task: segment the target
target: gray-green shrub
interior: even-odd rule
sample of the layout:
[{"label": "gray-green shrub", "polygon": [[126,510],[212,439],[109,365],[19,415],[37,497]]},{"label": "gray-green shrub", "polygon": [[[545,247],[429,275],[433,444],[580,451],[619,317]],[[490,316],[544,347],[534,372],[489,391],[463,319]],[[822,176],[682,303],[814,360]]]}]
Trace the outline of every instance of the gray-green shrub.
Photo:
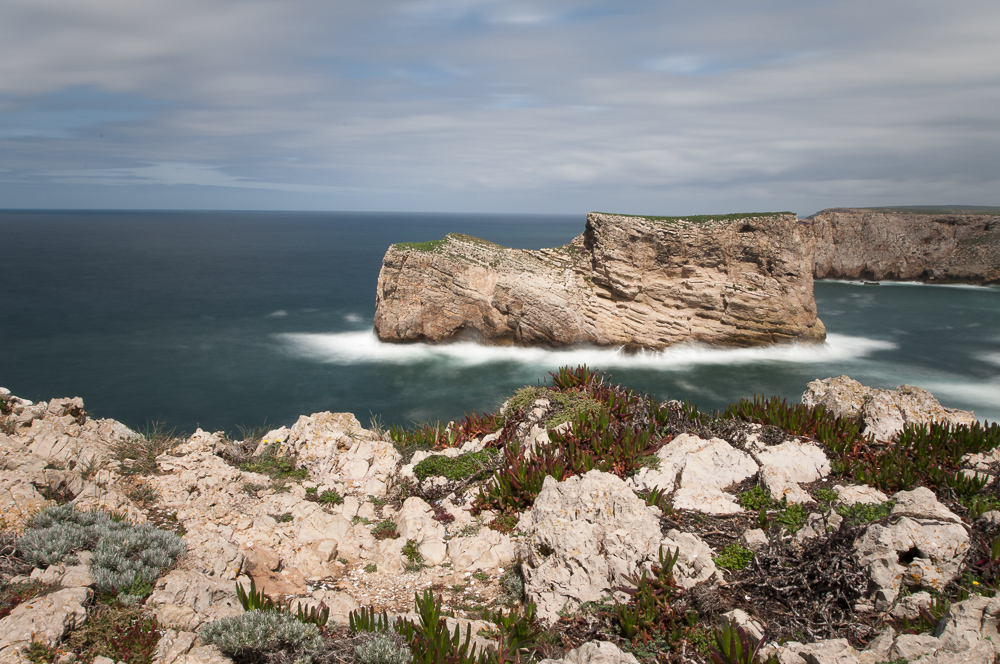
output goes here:
[{"label": "gray-green shrub", "polygon": [[361,664],[409,664],[412,659],[412,653],[402,637],[394,632],[365,632],[358,637],[361,642],[354,649],[355,655]]},{"label": "gray-green shrub", "polygon": [[149,593],[153,582],[158,578],[162,570],[170,566],[186,548],[181,538],[172,533],[158,529],[148,524],[142,524],[120,532],[114,537],[102,538],[94,551],[90,566],[97,591],[119,593],[119,599],[126,603]]},{"label": "gray-green shrub", "polygon": [[171,566],[186,547],[182,539],[174,534],[146,524],[136,526],[124,520],[117,520],[108,513],[94,510],[87,512],[78,511],[71,504],[46,508],[28,522],[24,536],[17,541],[17,550],[35,567],[45,567],[62,562],[71,554],[83,550],[94,550],[89,567],[98,592],[116,593],[121,603],[130,604],[152,591],[152,585],[164,569]]},{"label": "gray-green shrub", "polygon": [[84,512],[77,510],[71,505],[61,505],[46,508],[29,521],[24,536],[17,541],[16,548],[32,566],[43,568],[61,562],[72,553],[91,548],[108,535],[129,528],[130,523],[115,521],[108,513],[96,511]]},{"label": "gray-green shrub", "polygon": [[256,610],[214,621],[201,628],[199,636],[203,643],[216,645],[224,654],[236,657],[242,657],[250,654],[274,652],[282,650],[296,650],[319,649],[323,643],[317,625],[302,623],[291,615],[274,611],[263,611]]}]

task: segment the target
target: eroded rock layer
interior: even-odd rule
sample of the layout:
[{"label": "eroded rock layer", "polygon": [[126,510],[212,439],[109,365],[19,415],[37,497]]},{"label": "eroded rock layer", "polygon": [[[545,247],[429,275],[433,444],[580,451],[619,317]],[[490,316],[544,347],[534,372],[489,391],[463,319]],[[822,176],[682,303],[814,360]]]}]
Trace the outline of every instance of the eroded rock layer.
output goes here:
[{"label": "eroded rock layer", "polygon": [[378,282],[375,328],[380,340],[394,342],[442,342],[467,338],[488,343],[559,346],[581,344],[655,349],[686,341],[739,346],[752,346],[799,340],[823,341],[826,329],[816,315],[809,230],[791,213],[710,219],[700,224],[681,219],[661,219],[590,213],[584,234],[563,247],[533,251],[507,248],[464,235],[451,234],[433,243],[391,245],[384,258]]},{"label": "eroded rock layer", "polygon": [[983,284],[1000,282],[1000,216],[992,214],[924,213],[897,212],[876,209],[830,209],[819,212],[811,218],[816,242],[815,246],[814,277],[831,279],[916,280],[944,283],[954,282]]}]

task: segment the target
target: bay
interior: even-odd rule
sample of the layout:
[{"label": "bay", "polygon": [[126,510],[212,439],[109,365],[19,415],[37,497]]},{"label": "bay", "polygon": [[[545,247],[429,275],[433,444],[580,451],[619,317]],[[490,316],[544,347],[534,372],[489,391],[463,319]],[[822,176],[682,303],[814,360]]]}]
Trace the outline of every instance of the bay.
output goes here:
[{"label": "bay", "polygon": [[634,355],[594,349],[559,351],[455,345],[380,345],[371,333],[377,275],[385,249],[393,242],[430,240],[458,231],[510,246],[533,248],[563,245],[584,229],[584,215],[519,215],[314,212],[0,211],[0,385],[33,400],[82,395],[91,414],[118,419],[139,429],[156,420],[184,431],[292,424],[299,415],[326,410],[352,412],[366,425],[372,416],[386,423],[458,418],[466,412],[492,410],[517,387],[545,380],[560,365],[586,364],[609,373],[612,379],[662,398],[690,399],[704,409],[721,408],[734,399],[758,393],[798,400],[808,381],[846,373],[866,384],[890,388],[906,382],[928,388],[947,406],[974,409],[980,418],[1000,419],[1000,289],[884,283],[877,287],[835,282],[816,283],[817,306],[830,334],[826,345],[737,350],[684,347]]}]

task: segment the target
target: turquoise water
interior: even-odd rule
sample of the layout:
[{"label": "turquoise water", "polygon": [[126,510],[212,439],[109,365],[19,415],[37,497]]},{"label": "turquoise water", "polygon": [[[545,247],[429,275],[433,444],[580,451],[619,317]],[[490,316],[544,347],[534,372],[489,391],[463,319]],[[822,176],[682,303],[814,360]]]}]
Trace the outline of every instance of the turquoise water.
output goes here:
[{"label": "turquoise water", "polygon": [[742,350],[675,347],[661,353],[627,355],[608,350],[547,351],[538,349],[378,344],[371,332],[377,274],[385,248],[392,242],[433,240],[448,232],[464,232],[506,245],[530,248],[561,245],[583,230],[584,215],[447,215],[376,213],[174,212],[34,212],[0,211],[4,253],[0,268],[0,384],[29,399],[82,395],[90,412],[140,427],[157,420],[184,431],[292,423],[300,415],[325,410],[354,412],[364,424],[374,415],[386,423],[455,418],[466,412],[494,409],[517,386],[544,380],[557,366],[585,363],[608,372],[613,379],[663,398],[690,399],[705,409],[719,408],[738,397],[761,393],[798,400],[808,381],[845,373],[871,386],[893,387],[906,382],[931,389],[945,405],[973,409],[981,419],[1000,420],[1000,289],[890,284],[816,283],[816,300],[830,337],[825,345]]}]

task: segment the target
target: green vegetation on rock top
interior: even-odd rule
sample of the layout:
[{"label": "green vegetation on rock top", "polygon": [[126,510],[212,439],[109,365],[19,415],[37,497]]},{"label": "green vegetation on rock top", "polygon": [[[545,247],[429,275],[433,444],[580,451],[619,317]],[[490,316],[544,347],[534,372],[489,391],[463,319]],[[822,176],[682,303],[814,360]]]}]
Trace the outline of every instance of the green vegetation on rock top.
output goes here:
[{"label": "green vegetation on rock top", "polygon": [[446,242],[446,238],[422,242],[406,242],[396,243],[392,246],[398,249],[405,250],[413,250],[418,251],[431,252],[441,247]]},{"label": "green vegetation on rock top", "polygon": [[741,219],[756,217],[774,217],[784,215],[794,215],[795,213],[787,211],[780,212],[758,212],[734,213],[717,215],[662,216],[638,215],[620,213],[594,212],[594,214],[639,218],[655,221],[678,222],[678,221],[701,224],[711,221],[721,221]]},{"label": "green vegetation on rock top", "polygon": [[1000,215],[1000,207],[994,206],[888,206],[886,207],[852,208],[846,208],[849,210],[867,210],[883,212],[892,212],[914,214],[964,214],[987,215]]},{"label": "green vegetation on rock top", "polygon": [[434,252],[440,249],[451,240],[458,240],[472,243],[484,247],[500,249],[504,249],[505,247],[486,240],[465,234],[459,233],[448,233],[444,238],[422,242],[403,242],[392,244],[394,248],[402,250],[411,250],[427,252]]}]

